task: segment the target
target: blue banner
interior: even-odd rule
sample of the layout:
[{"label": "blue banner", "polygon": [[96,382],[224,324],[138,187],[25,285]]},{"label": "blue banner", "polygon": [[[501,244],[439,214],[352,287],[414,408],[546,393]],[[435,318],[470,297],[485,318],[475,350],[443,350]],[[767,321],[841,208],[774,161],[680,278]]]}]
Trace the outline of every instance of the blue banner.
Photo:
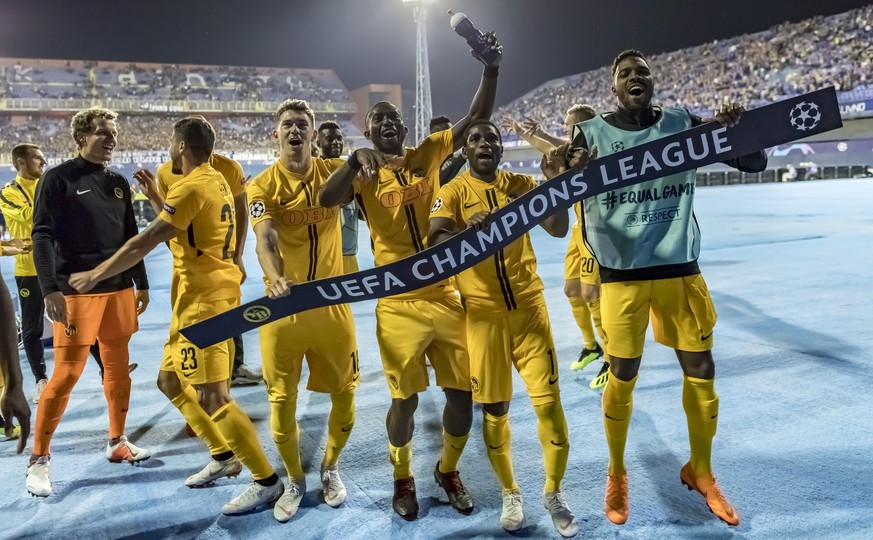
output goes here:
[{"label": "blue banner", "polygon": [[567,209],[580,200],[609,191],[723,161],[841,127],[840,111],[834,88],[827,88],[746,112],[736,127],[726,128],[714,122],[592,161],[583,173],[567,172],[548,181],[494,213],[490,227],[481,231],[467,229],[443,243],[396,262],[369,270],[293,285],[288,296],[278,299],[264,297],[182,329],[182,334],[198,347],[204,348],[284,317],[317,307],[375,299],[407,292],[441,281],[483,261],[530,230],[548,216]]}]

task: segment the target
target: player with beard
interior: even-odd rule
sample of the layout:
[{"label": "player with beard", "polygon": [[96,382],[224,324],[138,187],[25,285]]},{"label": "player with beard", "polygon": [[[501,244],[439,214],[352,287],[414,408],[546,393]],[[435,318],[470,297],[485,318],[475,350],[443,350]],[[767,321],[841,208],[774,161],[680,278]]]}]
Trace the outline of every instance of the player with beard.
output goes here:
[{"label": "player with beard", "polygon": [[[355,273],[359,271],[356,254],[358,250],[358,230],[359,212],[354,200],[341,206],[342,234],[342,250],[343,274]],[[340,126],[334,121],[325,121],[320,124],[317,131],[316,145],[319,149],[320,158],[327,160],[341,158],[344,147],[343,135]]]},{"label": "player with beard", "polygon": [[[521,491],[515,479],[510,450],[509,406],[512,396],[512,366],[521,374],[537,418],[538,432],[543,451],[546,477],[543,499],[557,531],[567,538],[578,533],[578,523],[566,504],[561,486],[569,452],[567,425],[560,399],[558,364],[543,293],[543,284],[536,272],[536,262],[529,233],[494,254],[493,260],[480,263],[457,276],[458,287],[465,300],[467,345],[469,353],[473,400],[483,404],[483,434],[489,459],[503,489],[503,507],[500,523],[509,532],[520,530],[524,520]],[[469,227],[479,230],[489,225],[490,214],[538,186],[534,177],[498,170],[503,151],[499,128],[489,120],[476,120],[468,127],[463,154],[471,169],[441,188],[431,212],[428,240],[430,245],[436,245]],[[541,225],[551,236],[564,237],[568,230],[568,213],[560,212],[542,221]]]},{"label": "player with beard", "polygon": [[138,233],[127,179],[106,167],[118,142],[115,112],[99,108],[90,108],[77,113],[70,122],[71,135],[79,150],[78,156],[55,167],[44,174],[37,187],[33,215],[33,249],[38,278],[48,316],[53,320],[54,364],[53,373],[39,400],[34,429],[34,446],[26,471],[26,488],[34,496],[48,496],[53,491],[49,476],[51,439],[65,411],[72,390],[84,369],[90,347],[98,340],[105,372],[104,390],[109,418],[109,437],[104,455],[109,461],[134,463],[149,458],[150,451],[135,446],[124,435],[131,388],[128,344],[132,334],[138,330],[137,315],[144,311],[148,303],[148,284],[144,264],[96,283],[87,292],[78,290],[68,281],[71,273],[94,268]]},{"label": "player with beard", "polygon": [[[173,303],[169,337],[164,348],[164,365],[172,364],[176,372],[177,394],[170,399],[201,439],[229,447],[225,456],[214,456],[221,476],[240,474],[237,459],[251,471],[254,480],[245,491],[223,506],[222,513],[230,515],[241,514],[277,500],[284,491],[284,486],[275,473],[258,441],[257,432],[250,419],[229,394],[230,360],[230,340],[202,349],[195,346],[180,333],[179,329],[239,305],[240,295],[241,271],[233,261],[235,250],[233,195],[223,176],[209,164],[215,138],[213,127],[203,117],[188,117],[174,124],[170,153],[174,172],[184,177],[170,186],[160,214],[144,231],[128,241],[111,257],[92,270],[71,275],[70,283],[77,291],[86,292],[103,280],[122,272],[136,264],[162,242],[177,243],[172,247],[174,271],[178,273],[178,291]],[[148,170],[139,170],[135,175],[140,183],[152,184],[156,180]]]},{"label": "player with beard", "polygon": [[[38,403],[41,394],[48,382],[44,350],[42,339],[44,328],[44,306],[32,252],[28,250],[15,256],[14,275],[18,290],[18,296],[21,308],[21,328],[22,340],[27,359],[36,382],[33,398],[34,403]],[[46,165],[46,160],[38,145],[30,144],[19,144],[14,147],[11,153],[12,162],[17,172],[15,180],[0,191],[0,210],[5,217],[11,238],[30,242],[32,233],[34,200],[37,185]]]},{"label": "player with beard", "polygon": [[[281,522],[289,521],[297,512],[306,490],[299,446],[300,435],[296,415],[299,384],[305,358],[309,367],[308,390],[330,394],[331,404],[326,449],[320,468],[320,475],[325,502],[332,507],[338,507],[346,500],[347,492],[338,472],[338,460],[354,425],[354,392],[359,383],[358,354],[353,317],[348,303],[309,310],[274,322],[260,329],[262,362],[271,408],[271,430],[289,478],[288,489],[274,507],[274,517]],[[314,114],[304,100],[287,100],[278,107],[273,135],[279,146],[279,159],[254,179],[249,187],[249,211],[256,237],[258,258],[264,273],[268,297],[275,298],[286,296],[294,284],[341,275],[343,271],[341,222],[337,208],[322,208],[317,201],[318,193],[332,172],[345,165],[345,160],[311,157],[308,150],[315,139]]]},{"label": "player with beard", "polygon": [[[243,283],[247,277],[243,256],[248,226],[248,218],[246,196],[246,184],[250,177],[246,178],[240,164],[235,160],[214,152],[209,159],[209,164],[224,177],[231,190],[234,201],[235,222],[234,227],[237,246],[233,262],[240,268]],[[231,386],[257,385],[262,381],[262,374],[244,363],[244,348],[242,336],[238,335],[233,338],[232,352],[233,364],[231,375]],[[166,162],[157,168],[157,192],[150,186],[141,184],[144,193],[149,197],[150,203],[158,215],[161,210],[161,202],[169,191],[170,186],[181,179],[181,175],[172,172],[172,162]],[[171,280],[170,299],[172,305],[178,289],[178,275],[174,272]],[[162,366],[166,377],[175,377],[172,365]],[[175,387],[170,385],[169,392],[173,393]],[[158,194],[156,198],[151,197],[152,192]],[[171,249],[179,244],[171,243]],[[162,388],[160,377],[158,387]]]},{"label": "player with beard", "polygon": [[[606,350],[610,363],[610,374],[602,399],[605,432],[610,455],[605,504],[607,518],[618,525],[626,522],[628,515],[628,478],[623,456],[633,404],[632,395],[640,365],[650,314],[656,341],[674,349],[684,374],[682,400],[689,432],[690,460],[680,470],[680,482],[701,494],[712,512],[731,526],[739,524],[739,516],[721,492],[711,471],[711,447],[717,424],[719,400],[714,388],[715,365],[711,353],[716,312],[697,262],[700,246],[700,233],[693,212],[693,190],[683,197],[622,203],[622,195],[627,191],[653,188],[663,192],[667,186],[694,184],[697,171],[690,170],[583,200],[583,238],[600,264],[602,326],[608,338]],[[617,99],[618,109],[578,125],[574,147],[597,148],[603,156],[689,129],[704,122],[715,121],[730,128],[738,122],[744,110],[738,103],[726,104],[716,111],[715,120],[703,120],[684,109],[653,107],[654,78],[646,58],[637,50],[627,50],[618,55],[612,65],[612,91]],[[630,230],[626,216],[637,213],[657,213],[667,206],[677,215],[665,235],[663,224],[651,223],[641,229]],[[765,170],[767,157],[762,150],[725,163],[746,173]]]},{"label": "player with beard", "polygon": [[[425,356],[435,371],[437,385],[444,389],[446,404],[443,414],[443,449],[434,471],[435,480],[444,488],[453,507],[464,514],[472,513],[473,501],[460,479],[457,465],[469,435],[472,419],[469,367],[464,330],[464,313],[456,290],[446,280],[412,292],[380,299],[376,308],[377,336],[384,369],[392,399],[386,420],[390,461],[394,466],[394,485],[393,509],[404,519],[416,519],[418,512],[415,483],[411,470],[414,413],[418,405],[418,393],[425,391],[429,383]],[[346,164],[331,175],[321,194],[320,201],[324,207],[338,206],[354,198],[368,225],[374,249],[375,265],[381,266],[425,250],[429,212],[439,188],[441,164],[463,143],[463,133],[473,120],[491,117],[497,86],[498,64],[486,66],[467,116],[451,128],[431,135],[414,148],[403,148],[407,131],[397,107],[387,102],[377,102],[367,112],[365,136],[373,143],[374,149],[357,149]],[[489,33],[486,38],[495,51],[501,51],[496,35]]]}]

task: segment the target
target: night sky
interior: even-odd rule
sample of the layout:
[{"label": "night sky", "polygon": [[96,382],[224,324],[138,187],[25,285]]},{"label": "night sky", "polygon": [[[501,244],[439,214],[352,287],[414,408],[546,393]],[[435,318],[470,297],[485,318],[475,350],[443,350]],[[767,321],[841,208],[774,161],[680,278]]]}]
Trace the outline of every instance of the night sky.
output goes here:
[{"label": "night sky", "polygon": [[[401,5],[401,0],[211,0],[164,0],[100,2],[91,0],[13,1],[0,2],[0,56],[21,57],[325,68],[334,69],[350,90],[368,83],[398,83],[414,89],[415,31],[411,8]],[[609,64],[617,53],[629,47],[653,54],[765,29],[782,22],[841,12],[868,4],[858,0],[733,0],[729,2],[664,0],[538,0],[434,0],[428,12],[428,38],[434,114],[464,115],[481,71],[462,39],[449,29],[447,10],[464,11],[482,31],[495,29],[505,49],[497,104],[507,103],[545,81]],[[254,11],[241,11],[240,6],[256,6]]]}]

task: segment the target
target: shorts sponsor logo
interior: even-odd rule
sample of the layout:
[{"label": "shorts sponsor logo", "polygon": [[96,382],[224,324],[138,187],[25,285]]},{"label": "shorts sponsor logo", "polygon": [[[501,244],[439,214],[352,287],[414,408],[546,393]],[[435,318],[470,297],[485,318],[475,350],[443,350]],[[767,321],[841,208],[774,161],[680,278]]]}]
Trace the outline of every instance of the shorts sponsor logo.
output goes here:
[{"label": "shorts sponsor logo", "polygon": [[115,189],[114,187],[114,192],[115,196],[119,199],[122,199],[124,195],[124,193],[121,188],[116,187]]},{"label": "shorts sponsor logo", "polygon": [[267,321],[271,316],[271,311],[265,306],[256,305],[248,308],[244,311],[243,316],[246,321],[253,323]]},{"label": "shorts sponsor logo", "polygon": [[399,390],[399,384],[395,376],[393,375],[388,375],[388,380],[391,385],[395,390],[395,391]]},{"label": "shorts sponsor logo", "polygon": [[72,324],[64,328],[64,333],[66,337],[73,337],[77,335],[78,331],[77,327]]},{"label": "shorts sponsor logo", "polygon": [[174,215],[176,211],[176,209],[172,206],[166,203],[164,203],[163,207],[163,211],[170,215]]},{"label": "shorts sponsor logo", "polygon": [[478,380],[474,377],[471,377],[471,389],[473,393],[478,393],[480,390],[480,384]]},{"label": "shorts sponsor logo", "polygon": [[19,296],[23,298],[26,298],[30,296],[30,292],[29,289],[26,288],[22,288],[19,292]]},{"label": "shorts sponsor logo", "polygon": [[712,330],[709,334],[701,336],[701,341],[705,341],[712,337],[713,333]]}]

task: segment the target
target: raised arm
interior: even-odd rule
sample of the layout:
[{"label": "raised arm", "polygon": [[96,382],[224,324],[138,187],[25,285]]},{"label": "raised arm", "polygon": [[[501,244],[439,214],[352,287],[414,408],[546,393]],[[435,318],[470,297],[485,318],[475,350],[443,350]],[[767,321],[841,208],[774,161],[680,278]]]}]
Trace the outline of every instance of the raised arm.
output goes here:
[{"label": "raised arm", "polygon": [[549,153],[552,149],[566,141],[557,138],[547,134],[540,129],[537,122],[536,128],[527,130],[513,118],[509,116],[504,116],[501,120],[501,126],[506,130],[514,133],[526,141],[537,150],[545,154]]},{"label": "raised arm", "polygon": [[502,48],[494,32],[488,32],[485,39],[491,44],[491,48],[501,53],[501,56],[493,64],[485,66],[479,86],[473,98],[468,114],[453,125],[452,130],[454,152],[460,149],[464,142],[464,134],[472,121],[479,119],[490,119],[495,103],[499,70],[499,64],[502,58]]}]

